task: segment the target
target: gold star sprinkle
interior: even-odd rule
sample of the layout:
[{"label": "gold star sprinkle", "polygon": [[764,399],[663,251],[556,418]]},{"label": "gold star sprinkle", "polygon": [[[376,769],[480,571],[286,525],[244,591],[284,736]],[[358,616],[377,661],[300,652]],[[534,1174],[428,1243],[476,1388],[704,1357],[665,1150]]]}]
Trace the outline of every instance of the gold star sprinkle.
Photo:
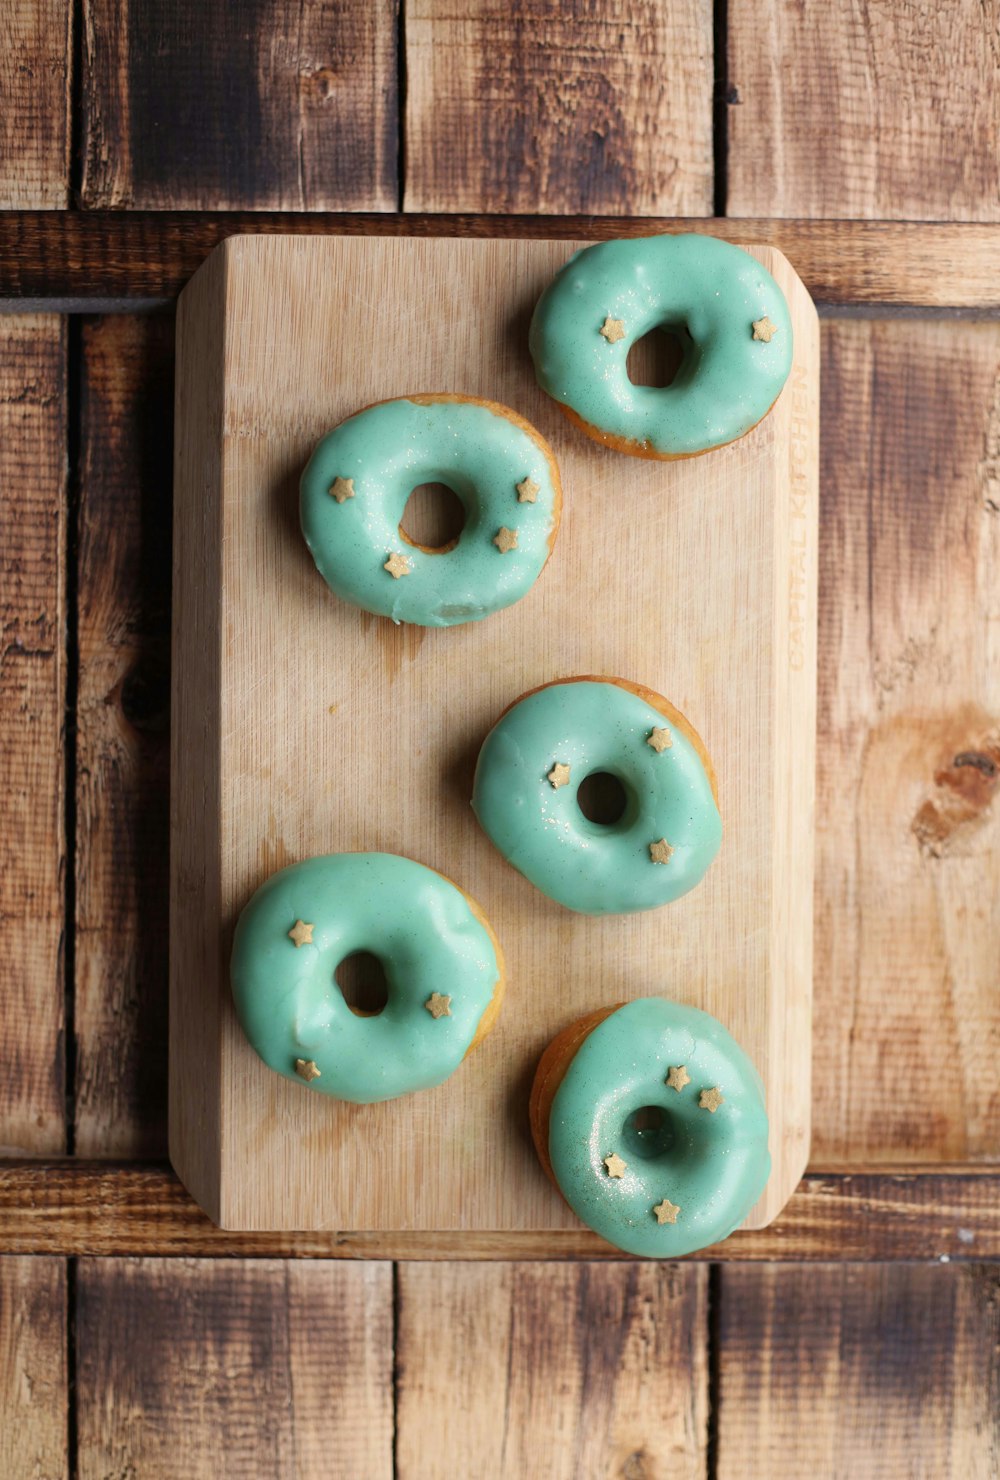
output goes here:
[{"label": "gold star sprinkle", "polygon": [[660,1225],[676,1223],[678,1214],[681,1209],[679,1205],[675,1205],[666,1198],[659,1204],[654,1206],[652,1210]]},{"label": "gold star sprinkle", "polygon": [[606,340],[610,344],[621,341],[625,336],[624,322],[607,316],[599,332]]},{"label": "gold star sprinkle", "polygon": [[612,1178],[620,1179],[627,1167],[627,1163],[622,1160],[615,1152],[604,1159],[604,1164],[607,1169],[608,1176]]},{"label": "gold star sprinkle", "polygon": [[524,480],[516,485],[518,497],[518,501],[522,503],[535,503],[537,499],[537,495],[540,490],[540,485],[528,475]]},{"label": "gold star sprinkle", "polygon": [[769,343],[774,335],[778,332],[778,327],[766,316],[752,323],[753,340]]},{"label": "gold star sprinkle", "polygon": [[315,926],[298,919],[293,927],[288,933],[289,938],[293,941],[297,949],[306,944],[312,944],[312,934]]},{"label": "gold star sprinkle", "polygon": [[664,838],[649,845],[649,853],[651,861],[655,864],[666,864],[669,862],[674,850]]},{"label": "gold star sprinkle", "polygon": [[450,1006],[451,996],[442,995],[434,991],[424,1005],[426,1009],[431,1015],[436,1020],[444,1016],[451,1016]]},{"label": "gold star sprinkle", "polygon": [[705,1109],[714,1114],[719,1107],[724,1103],[724,1099],[718,1088],[714,1088],[701,1091],[699,1101],[699,1108]]},{"label": "gold star sprinkle", "polygon": [[349,479],[337,476],[328,491],[331,496],[341,505],[347,499],[355,498],[354,482],[353,478]]},{"label": "gold star sprinkle", "polygon": [[666,1078],[666,1082],[667,1086],[672,1088],[679,1093],[685,1086],[691,1082],[690,1077],[687,1073],[686,1066],[671,1067]]},{"label": "gold star sprinkle", "polygon": [[492,541],[501,553],[506,553],[518,547],[518,531],[509,529],[502,526]]},{"label": "gold star sprinkle", "polygon": [[568,784],[570,777],[570,766],[556,762],[546,777],[553,789],[557,789],[562,786]]},{"label": "gold star sprinkle", "polygon": [[389,572],[395,580],[411,573],[411,567],[408,559],[394,552],[383,565],[383,569]]},{"label": "gold star sprinkle", "polygon": [[308,1083],[320,1077],[321,1073],[315,1061],[298,1058],[295,1061],[295,1071],[298,1076]]},{"label": "gold star sprinkle", "polygon": [[658,728],[654,727],[647,739],[647,743],[659,754],[668,748],[672,748],[672,736],[670,730],[666,728]]}]

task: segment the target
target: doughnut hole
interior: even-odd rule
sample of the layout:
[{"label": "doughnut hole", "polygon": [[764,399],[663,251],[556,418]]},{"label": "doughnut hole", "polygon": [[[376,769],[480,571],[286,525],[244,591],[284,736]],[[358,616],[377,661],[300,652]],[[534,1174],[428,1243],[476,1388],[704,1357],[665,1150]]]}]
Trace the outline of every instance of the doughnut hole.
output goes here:
[{"label": "doughnut hole", "polygon": [[388,1003],[388,983],[382,963],[374,954],[366,951],[357,951],[346,956],[335,969],[334,980],[351,1012],[358,1016],[367,1017],[380,1014]]},{"label": "doughnut hole", "polygon": [[608,772],[596,771],[585,777],[578,787],[576,799],[581,812],[588,821],[599,826],[610,827],[621,821],[625,814],[628,802],[628,795],[621,779]]},{"label": "doughnut hole", "polygon": [[643,1161],[656,1161],[668,1157],[675,1148],[676,1134],[670,1113],[663,1106],[649,1105],[635,1110],[625,1121],[621,1137],[622,1153],[626,1161],[630,1158]]},{"label": "doughnut hole", "polygon": [[434,481],[417,484],[408,497],[399,525],[399,533],[407,543],[430,554],[445,553],[456,546],[466,520],[466,511],[456,492],[445,483]]},{"label": "doughnut hole", "polygon": [[669,387],[675,380],[692,346],[692,341],[685,325],[656,326],[640,338],[629,348],[626,364],[626,372],[630,381],[636,385],[661,389]]}]

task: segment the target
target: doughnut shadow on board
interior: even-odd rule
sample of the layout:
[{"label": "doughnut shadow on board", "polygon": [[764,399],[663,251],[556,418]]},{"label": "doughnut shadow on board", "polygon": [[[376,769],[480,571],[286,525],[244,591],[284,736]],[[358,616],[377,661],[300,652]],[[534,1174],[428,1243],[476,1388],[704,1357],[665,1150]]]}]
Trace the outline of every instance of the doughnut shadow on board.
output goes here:
[{"label": "doughnut shadow on board", "polygon": [[304,548],[299,519],[299,486],[304,460],[298,459],[275,477],[271,496],[267,503],[268,514],[272,521],[283,545],[290,546],[297,565],[301,562],[303,570],[313,569],[307,550]]}]

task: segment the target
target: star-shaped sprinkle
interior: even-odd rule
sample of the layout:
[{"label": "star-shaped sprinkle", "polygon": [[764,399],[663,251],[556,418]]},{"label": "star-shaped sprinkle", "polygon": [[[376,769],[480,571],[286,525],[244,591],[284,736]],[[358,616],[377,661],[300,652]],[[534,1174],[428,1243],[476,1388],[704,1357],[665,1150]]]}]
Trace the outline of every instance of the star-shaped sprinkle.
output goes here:
[{"label": "star-shaped sprinkle", "polygon": [[607,316],[599,332],[610,345],[625,338],[624,322]]},{"label": "star-shaped sprinkle", "polygon": [[685,1065],[670,1068],[666,1080],[667,1086],[680,1093],[685,1086],[691,1082],[690,1077],[687,1073]]},{"label": "star-shaped sprinkle", "polygon": [[778,332],[778,327],[766,316],[752,323],[753,340],[769,343],[774,335]]},{"label": "star-shaped sprinkle", "polygon": [[298,919],[293,927],[288,933],[289,938],[293,941],[297,949],[303,945],[313,943],[312,937],[315,926]]},{"label": "star-shaped sprinkle", "polygon": [[338,475],[327,492],[340,504],[347,500],[355,497],[354,482],[353,478],[346,479]]},{"label": "star-shaped sprinkle", "polygon": [[528,475],[524,480],[516,485],[516,489],[518,496],[518,501],[522,503],[536,503],[537,495],[540,490],[540,485]]},{"label": "star-shaped sprinkle", "polygon": [[649,854],[651,861],[655,864],[668,864],[675,849],[664,839],[649,844]]},{"label": "star-shaped sprinkle", "polygon": [[562,786],[568,784],[571,772],[569,766],[563,763],[556,762],[546,777],[553,789],[557,789]]},{"label": "star-shaped sprinkle", "polygon": [[654,727],[647,738],[647,743],[659,754],[668,748],[672,748],[672,735],[669,729]]},{"label": "star-shaped sprinkle", "polygon": [[450,1005],[452,1000],[450,996],[442,995],[434,991],[424,1005],[426,1009],[435,1020],[445,1016],[451,1016]]},{"label": "star-shaped sprinkle", "polygon": [[607,1170],[607,1173],[610,1178],[620,1179],[627,1167],[627,1163],[615,1153],[604,1158],[604,1164]]},{"label": "star-shaped sprinkle", "polygon": [[518,530],[501,527],[492,541],[501,553],[506,553],[518,547]]},{"label": "star-shaped sprinkle", "polygon": [[295,1071],[298,1076],[308,1083],[320,1077],[321,1073],[315,1061],[298,1058],[295,1061]]},{"label": "star-shaped sprinkle", "polygon": [[672,1203],[665,1197],[662,1202],[654,1206],[652,1210],[656,1217],[659,1225],[675,1224],[681,1207]]},{"label": "star-shaped sprinkle", "polygon": [[699,1108],[705,1109],[714,1114],[719,1107],[724,1103],[724,1098],[717,1087],[701,1091],[699,1101]]},{"label": "star-shaped sprinkle", "polygon": [[389,572],[394,579],[398,579],[412,572],[408,558],[394,552],[383,565],[383,569]]}]

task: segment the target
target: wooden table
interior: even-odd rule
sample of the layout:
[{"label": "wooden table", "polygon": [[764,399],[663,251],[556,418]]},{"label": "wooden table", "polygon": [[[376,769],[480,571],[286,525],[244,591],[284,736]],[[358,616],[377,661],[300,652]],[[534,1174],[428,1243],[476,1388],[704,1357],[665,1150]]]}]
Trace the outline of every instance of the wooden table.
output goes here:
[{"label": "wooden table", "polygon": [[[520,0],[221,3],[18,0],[0,26],[0,208],[0,386],[0,943],[0,1476],[552,1477],[993,1476],[1000,1462],[1000,1002],[1000,250],[998,0],[861,6],[710,0]],[[781,246],[802,274],[824,316],[814,1165],[776,1226],[674,1267],[619,1260],[582,1231],[558,1261],[538,1262],[532,1244],[410,1237],[221,1235],[196,1211],[165,1165],[166,862],[173,302],[210,245],[233,230],[476,232],[575,236],[582,216],[658,229],[694,216],[700,229]]]}]

